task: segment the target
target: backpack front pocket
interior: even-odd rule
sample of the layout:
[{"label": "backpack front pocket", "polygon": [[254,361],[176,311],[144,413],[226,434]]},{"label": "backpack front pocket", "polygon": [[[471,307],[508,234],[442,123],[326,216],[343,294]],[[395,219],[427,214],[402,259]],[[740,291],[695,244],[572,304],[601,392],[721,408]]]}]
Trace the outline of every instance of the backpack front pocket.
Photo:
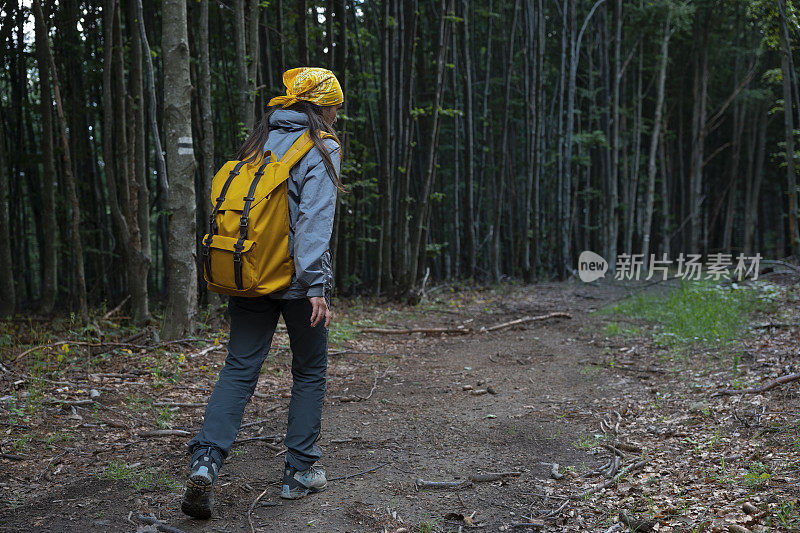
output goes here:
[{"label": "backpack front pocket", "polygon": [[246,291],[251,289],[256,281],[256,267],[252,251],[255,244],[253,240],[244,240],[241,244],[241,249],[237,251],[237,244],[240,239],[219,235],[212,235],[206,234],[203,238],[203,265],[204,277],[209,284],[231,291]]}]

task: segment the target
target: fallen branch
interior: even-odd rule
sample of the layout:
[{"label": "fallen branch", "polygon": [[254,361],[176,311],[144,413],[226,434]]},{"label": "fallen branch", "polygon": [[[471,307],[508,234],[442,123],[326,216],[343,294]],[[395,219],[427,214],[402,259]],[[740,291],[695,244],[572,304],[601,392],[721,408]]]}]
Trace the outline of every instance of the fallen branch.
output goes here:
[{"label": "fallen branch", "polygon": [[528,316],[508,322],[499,324],[486,328],[481,328],[481,332],[485,333],[508,328],[517,325],[554,318],[566,318],[571,319],[572,317],[570,314],[562,312],[554,312],[545,315],[533,316]]},{"label": "fallen branch", "polygon": [[456,490],[467,487],[472,485],[472,482],[468,480],[456,481],[448,482],[426,481],[418,477],[415,482],[415,486],[419,489],[424,488],[436,489],[451,490]]},{"label": "fallen branch", "polygon": [[513,477],[520,476],[523,472],[512,471],[514,472],[501,472],[482,474],[473,474],[469,476],[469,480],[473,482],[490,482],[499,480],[503,479],[507,477]]},{"label": "fallen branch", "polygon": [[129,300],[131,296],[127,295],[118,305],[111,310],[104,314],[103,319],[103,320],[107,320],[123,307],[123,305]]},{"label": "fallen branch", "polygon": [[794,373],[792,374],[784,375],[762,386],[748,389],[727,389],[715,392],[713,396],[731,395],[750,394],[757,394],[771,390],[785,384],[800,380],[800,373]]},{"label": "fallen branch", "polygon": [[572,500],[582,500],[591,495],[617,483],[624,476],[640,469],[648,463],[649,463],[650,459],[644,459],[625,468],[611,479],[601,484],[586,490],[578,494],[568,496]]},{"label": "fallen branch", "polygon": [[252,502],[248,509],[247,516],[251,531],[251,533],[255,533],[255,528],[253,520],[251,515],[253,510],[257,504],[264,495],[269,489],[264,489]]},{"label": "fallen branch", "polygon": [[18,461],[22,461],[26,459],[26,457],[24,456],[13,454],[0,453],[0,458],[9,460]]},{"label": "fallen branch", "polygon": [[176,402],[166,402],[163,401],[159,402],[153,402],[153,406],[166,407],[176,407],[193,408],[197,408],[206,407],[207,403],[198,403]]},{"label": "fallen branch", "polygon": [[165,524],[165,523],[160,521],[151,513],[150,515],[146,515],[138,514],[136,518],[140,522],[145,524],[154,526],[157,530],[166,533],[185,533],[185,531],[179,528]]},{"label": "fallen branch", "polygon": [[223,349],[227,343],[222,343],[218,345],[211,345],[204,348],[198,352],[189,355],[189,359],[193,359],[201,356],[213,351]]},{"label": "fallen branch", "polygon": [[192,434],[190,432],[182,430],[177,430],[164,429],[160,430],[152,430],[140,432],[138,435],[141,437],[157,437],[180,436],[189,436]]},{"label": "fallen branch", "polygon": [[509,526],[512,528],[522,528],[535,527],[540,528],[545,527],[545,523],[542,521],[530,521],[532,522],[513,523]]},{"label": "fallen branch", "polygon": [[272,436],[261,436],[257,437],[253,437],[241,439],[238,439],[233,443],[234,445],[248,442],[261,441],[265,447],[273,451],[278,452],[282,452],[284,448],[283,448],[266,441],[278,441],[283,440],[279,437],[278,439]]},{"label": "fallen branch", "polygon": [[340,476],[329,479],[327,481],[336,481],[348,479],[361,475],[372,472],[387,465],[392,463],[384,463],[370,469],[356,473],[348,475]]},{"label": "fallen branch", "polygon": [[463,326],[459,326],[455,328],[408,328],[404,329],[384,328],[366,328],[361,330],[362,333],[393,334],[411,334],[415,333],[434,334],[466,334],[471,333],[470,329]]}]

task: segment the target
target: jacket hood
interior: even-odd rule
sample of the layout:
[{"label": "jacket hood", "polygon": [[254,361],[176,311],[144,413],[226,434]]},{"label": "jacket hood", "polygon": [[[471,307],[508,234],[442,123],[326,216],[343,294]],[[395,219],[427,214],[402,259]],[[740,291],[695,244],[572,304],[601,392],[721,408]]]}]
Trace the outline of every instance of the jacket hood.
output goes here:
[{"label": "jacket hood", "polygon": [[281,129],[289,131],[296,131],[306,129],[309,127],[309,123],[307,115],[304,113],[287,109],[276,109],[271,116],[269,124],[271,129]]}]

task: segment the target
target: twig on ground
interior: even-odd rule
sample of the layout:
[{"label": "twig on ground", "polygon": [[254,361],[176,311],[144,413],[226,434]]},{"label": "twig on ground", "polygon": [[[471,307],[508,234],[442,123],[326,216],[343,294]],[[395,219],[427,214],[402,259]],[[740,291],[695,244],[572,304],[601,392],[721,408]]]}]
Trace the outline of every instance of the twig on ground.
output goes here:
[{"label": "twig on ground", "polygon": [[748,394],[757,394],[771,390],[785,384],[800,380],[800,373],[794,373],[792,374],[784,375],[762,386],[748,389],[727,389],[715,392],[713,396]]},{"label": "twig on ground", "polygon": [[222,343],[218,345],[211,345],[204,348],[198,352],[189,355],[189,359],[193,359],[214,351],[224,349],[227,343]]},{"label": "twig on ground", "polygon": [[136,518],[139,522],[150,525],[154,526],[157,530],[166,533],[185,533],[185,531],[179,528],[165,524],[165,523],[158,520],[152,513],[149,515],[138,514]]},{"label": "twig on ground", "polygon": [[392,464],[387,462],[374,467],[367,470],[352,474],[341,476],[335,477],[327,480],[330,481],[336,481],[348,479],[361,475],[372,472],[387,465]]},{"label": "twig on ground", "polygon": [[361,330],[362,333],[393,334],[411,334],[415,333],[434,334],[466,334],[471,333],[471,329],[461,326],[454,328],[443,328],[439,327],[429,328],[408,328],[402,329],[380,328],[366,328]]},{"label": "twig on ground", "polygon": [[480,328],[482,333],[496,331],[510,327],[534,321],[539,321],[554,318],[566,318],[571,319],[572,317],[570,314],[562,312],[555,312],[544,315],[534,316],[528,316],[512,321],[499,324],[486,328]]},{"label": "twig on ground", "polygon": [[473,485],[471,481],[467,480],[444,482],[430,481],[426,481],[420,478],[416,478],[415,485],[418,489],[425,488],[451,490],[456,490]]},{"label": "twig on ground", "polygon": [[648,463],[649,463],[650,459],[644,459],[625,468],[611,479],[601,484],[586,490],[578,494],[571,495],[569,496],[571,500],[581,500],[591,495],[617,483],[624,476],[640,469]]},{"label": "twig on ground", "polygon": [[265,447],[273,451],[278,452],[282,452],[283,448],[274,444],[266,441],[271,440],[277,440],[271,436],[266,436],[264,437],[254,437],[241,439],[237,439],[233,444],[235,445],[244,443],[248,442],[261,441]]},{"label": "twig on ground", "polygon": [[123,305],[129,300],[131,296],[127,295],[118,305],[111,310],[104,314],[103,319],[103,320],[107,320],[123,307]]},{"label": "twig on ground", "polygon": [[253,520],[251,515],[253,510],[259,501],[269,489],[267,488],[262,491],[252,502],[248,509],[247,515],[249,526],[250,524],[251,533],[255,533],[255,528]]},{"label": "twig on ground", "polygon": [[473,482],[490,482],[499,480],[503,479],[507,477],[513,477],[520,476],[523,472],[514,471],[509,472],[500,472],[481,474],[473,474],[468,477],[469,480]]},{"label": "twig on ground", "polygon": [[153,406],[164,407],[176,407],[193,408],[197,408],[206,407],[207,403],[199,403],[177,402],[169,402],[162,401],[158,402],[153,402]]},{"label": "twig on ground", "polygon": [[179,430],[164,429],[160,430],[154,430],[144,431],[137,434],[141,437],[158,437],[181,436],[189,436],[192,434],[190,432],[183,430]]}]

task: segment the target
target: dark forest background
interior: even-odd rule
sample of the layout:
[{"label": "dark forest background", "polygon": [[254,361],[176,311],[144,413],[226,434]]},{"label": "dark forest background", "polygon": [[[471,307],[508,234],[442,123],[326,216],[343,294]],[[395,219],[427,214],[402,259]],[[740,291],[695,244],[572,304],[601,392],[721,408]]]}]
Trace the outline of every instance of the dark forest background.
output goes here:
[{"label": "dark forest background", "polygon": [[124,301],[134,322],[143,323],[163,310],[164,335],[174,337],[190,331],[199,307],[219,300],[202,289],[194,254],[208,217],[210,180],[260,118],[270,97],[282,93],[281,72],[300,65],[330,67],[341,80],[346,100],[337,125],[344,143],[343,179],[350,192],[340,195],[332,244],[337,291],[417,298],[423,283],[529,281],[570,276],[581,250],[594,250],[611,261],[618,254],[732,253],[778,258],[800,254],[796,207],[800,97],[797,72],[800,13],[790,0],[382,0],[195,0],[3,1],[0,17],[0,314],[33,309],[45,314],[68,311],[87,317],[89,308]]}]

